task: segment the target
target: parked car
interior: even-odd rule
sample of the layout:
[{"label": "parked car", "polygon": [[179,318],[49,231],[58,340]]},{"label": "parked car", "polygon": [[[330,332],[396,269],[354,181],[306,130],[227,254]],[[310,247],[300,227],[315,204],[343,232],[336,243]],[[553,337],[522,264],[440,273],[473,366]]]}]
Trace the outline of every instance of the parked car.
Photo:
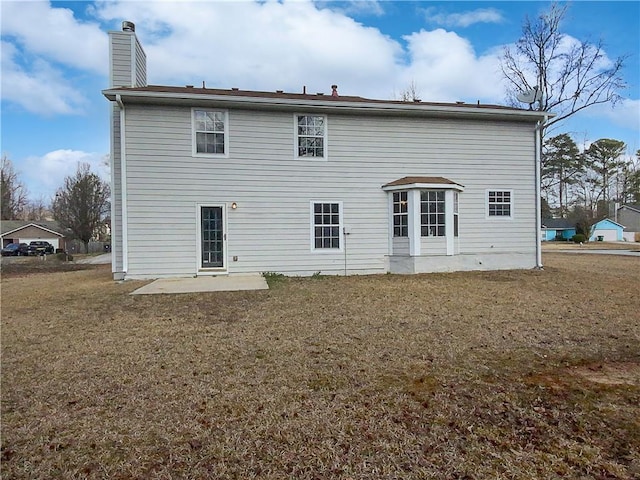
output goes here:
[{"label": "parked car", "polygon": [[1,256],[25,256],[29,254],[28,244],[24,243],[11,243],[1,249]]},{"label": "parked car", "polygon": [[29,255],[39,255],[50,254],[54,253],[54,249],[53,245],[46,241],[33,241],[29,243],[28,252]]}]

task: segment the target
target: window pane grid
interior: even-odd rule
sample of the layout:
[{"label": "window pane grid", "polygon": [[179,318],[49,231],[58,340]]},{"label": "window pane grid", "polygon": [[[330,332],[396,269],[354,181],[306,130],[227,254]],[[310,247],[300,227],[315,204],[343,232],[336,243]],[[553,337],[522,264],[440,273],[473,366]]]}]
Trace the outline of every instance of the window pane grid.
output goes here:
[{"label": "window pane grid", "polygon": [[445,199],[444,191],[421,191],[421,236],[445,236]]},{"label": "window pane grid", "polygon": [[298,156],[303,157],[324,157],[325,120],[323,116],[299,115],[297,118]]},{"label": "window pane grid", "polygon": [[407,192],[393,192],[393,237],[408,237],[408,196]]},{"label": "window pane grid", "polygon": [[225,154],[225,113],[221,111],[208,111],[194,110],[196,141],[196,152],[208,154]]},{"label": "window pane grid", "polygon": [[202,207],[201,212],[201,223],[202,237],[201,254],[202,262],[201,264],[203,268],[223,267],[223,254],[224,250],[223,243],[222,207]]},{"label": "window pane grid", "polygon": [[512,204],[511,192],[507,191],[489,191],[488,196],[488,212],[489,216],[506,217],[510,217]]},{"label": "window pane grid", "polygon": [[314,248],[319,249],[340,249],[340,226],[339,203],[314,203],[313,207],[314,231]]}]

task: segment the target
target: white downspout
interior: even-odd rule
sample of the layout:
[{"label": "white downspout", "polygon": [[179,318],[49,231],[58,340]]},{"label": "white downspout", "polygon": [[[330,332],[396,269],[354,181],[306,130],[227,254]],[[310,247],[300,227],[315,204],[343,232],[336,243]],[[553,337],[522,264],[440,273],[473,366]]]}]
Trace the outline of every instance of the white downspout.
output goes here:
[{"label": "white downspout", "polygon": [[548,119],[548,115],[544,115],[544,121],[537,124],[535,131],[535,170],[536,192],[536,268],[542,269],[543,267],[542,261],[541,228],[541,146],[541,132]]},{"label": "white downspout", "polygon": [[116,102],[120,108],[120,138],[121,146],[120,150],[121,158],[121,193],[122,215],[122,264],[123,274],[126,275],[128,268],[128,231],[127,227],[128,223],[127,204],[126,175],[126,161],[125,138],[125,108],[120,95],[116,94]]}]

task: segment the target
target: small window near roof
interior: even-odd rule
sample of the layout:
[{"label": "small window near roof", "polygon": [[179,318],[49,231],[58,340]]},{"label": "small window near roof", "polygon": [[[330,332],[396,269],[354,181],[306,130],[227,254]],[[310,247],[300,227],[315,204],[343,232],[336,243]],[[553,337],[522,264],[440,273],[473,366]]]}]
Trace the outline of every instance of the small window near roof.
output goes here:
[{"label": "small window near roof", "polygon": [[326,158],[326,117],[319,115],[296,115],[296,157],[315,158],[322,159]]},{"label": "small window near roof", "polygon": [[228,129],[227,112],[223,110],[203,110],[193,109],[193,116],[194,146],[194,154],[203,155],[222,156],[226,156],[228,152]]},{"label": "small window near roof", "polygon": [[489,190],[487,193],[487,199],[488,217],[495,217],[510,218],[512,215],[512,210],[513,206],[512,204],[513,196],[511,191],[507,191]]}]

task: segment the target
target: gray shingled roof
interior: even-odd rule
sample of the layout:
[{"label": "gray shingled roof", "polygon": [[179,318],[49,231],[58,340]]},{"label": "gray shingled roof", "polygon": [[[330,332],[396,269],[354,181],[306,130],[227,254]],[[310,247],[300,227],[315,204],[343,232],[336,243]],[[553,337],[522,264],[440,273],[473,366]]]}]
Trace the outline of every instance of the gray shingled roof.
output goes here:
[{"label": "gray shingled roof", "polygon": [[11,220],[4,220],[0,222],[0,234],[3,235],[8,232],[12,232],[13,231],[24,227],[31,224],[39,226],[58,233],[63,236],[65,236],[64,229],[55,221],[33,221]]},{"label": "gray shingled roof", "polygon": [[567,219],[557,218],[559,219],[543,219],[542,222],[543,227],[554,229],[568,229],[575,228],[575,224]]},{"label": "gray shingled roof", "polygon": [[186,87],[151,85],[141,87],[113,87],[108,90],[116,90],[134,92],[181,94],[212,95],[259,98],[324,101],[328,103],[337,102],[373,103],[386,104],[406,104],[441,106],[453,106],[463,109],[498,109],[518,111],[522,109],[502,105],[458,102],[454,103],[438,102],[428,102],[418,101],[410,102],[394,100],[371,99],[358,96],[347,96],[339,95],[334,97],[330,94],[323,94],[295,93],[280,91],[273,92],[232,89],[203,88],[190,86]]}]

